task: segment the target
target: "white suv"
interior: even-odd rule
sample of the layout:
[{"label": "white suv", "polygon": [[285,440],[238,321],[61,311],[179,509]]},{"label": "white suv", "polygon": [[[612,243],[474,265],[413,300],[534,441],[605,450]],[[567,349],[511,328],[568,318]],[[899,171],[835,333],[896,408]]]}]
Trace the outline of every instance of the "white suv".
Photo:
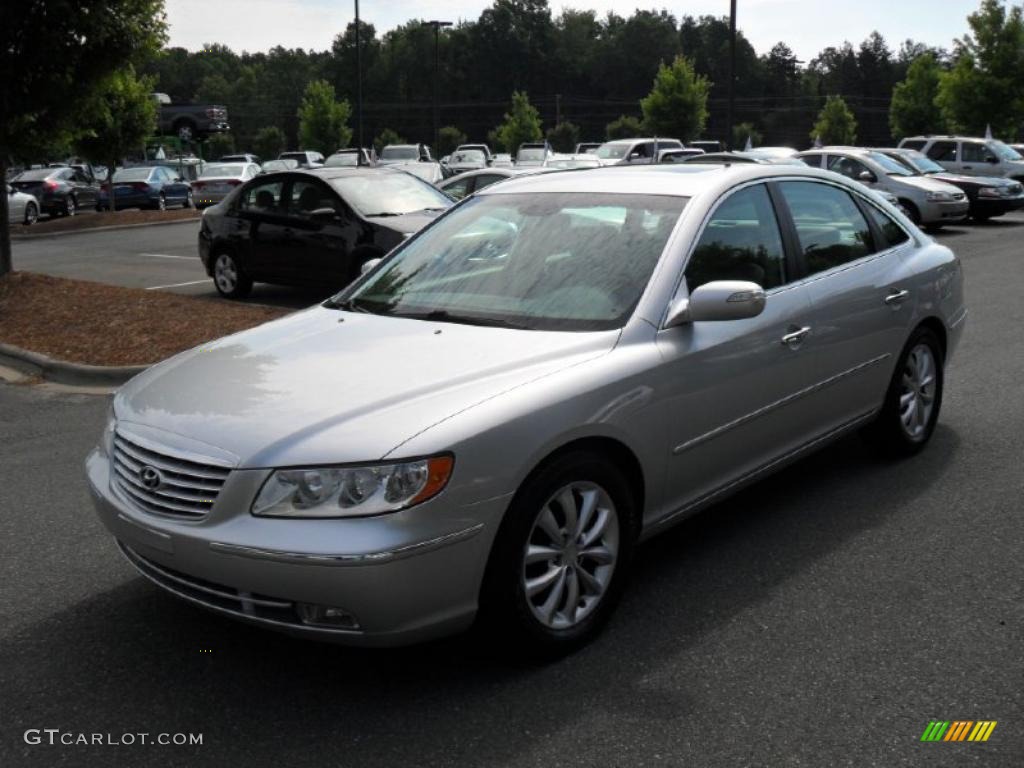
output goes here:
[{"label": "white suv", "polygon": [[902,139],[899,148],[919,150],[947,170],[957,173],[975,176],[1000,176],[1024,182],[1024,157],[1005,143],[994,139],[954,136],[921,136]]}]

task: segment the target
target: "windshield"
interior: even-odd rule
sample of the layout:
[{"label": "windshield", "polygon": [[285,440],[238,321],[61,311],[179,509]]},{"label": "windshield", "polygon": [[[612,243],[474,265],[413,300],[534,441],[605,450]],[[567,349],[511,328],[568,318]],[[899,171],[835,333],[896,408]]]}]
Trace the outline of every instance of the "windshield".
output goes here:
[{"label": "windshield", "polygon": [[603,159],[620,159],[624,157],[631,145],[627,144],[604,144],[596,150],[597,157]]},{"label": "windshield", "polygon": [[359,164],[359,159],[357,153],[338,153],[328,157],[325,162],[325,166],[330,167],[357,167]]},{"label": "windshield", "polygon": [[114,182],[129,181],[147,181],[153,169],[149,168],[129,168],[127,169],[120,169],[115,172],[112,179]]},{"label": "windshield", "polygon": [[220,177],[241,177],[243,174],[244,166],[240,165],[230,165],[212,164],[206,166],[200,175],[200,178]]},{"label": "windshield", "polygon": [[925,155],[918,153],[900,153],[896,159],[908,165],[912,168],[920,173],[925,174],[941,173],[946,171],[943,167]]},{"label": "windshield", "polygon": [[517,160],[522,161],[533,161],[544,160],[546,156],[546,151],[541,148],[528,148],[524,149],[520,149],[517,155]]},{"label": "windshield", "polygon": [[879,152],[868,152],[865,156],[872,160],[883,168],[887,175],[898,176],[910,176],[915,175],[903,165],[886,155]]},{"label": "windshield", "polygon": [[452,206],[452,200],[439,190],[416,177],[405,173],[389,173],[384,169],[377,169],[381,172],[345,176],[328,180],[330,184],[342,195],[345,201],[364,216],[378,216],[399,215],[426,210],[442,210]]},{"label": "windshield", "polygon": [[411,241],[366,282],[341,297],[342,307],[380,314],[536,330],[595,331],[621,327],[633,311],[688,199],[670,196],[582,193],[490,194],[472,198]]},{"label": "windshield", "polygon": [[383,148],[380,158],[389,160],[410,159],[414,160],[419,158],[419,153],[416,147],[408,146],[388,146]]},{"label": "windshield", "polygon": [[1024,158],[1015,150],[1001,141],[994,140],[987,143],[989,147],[1001,160],[1008,161],[1013,161],[1024,160]]},{"label": "windshield", "polygon": [[479,150],[464,150],[456,153],[451,157],[451,162],[456,164],[460,163],[475,164],[485,163],[486,159],[484,153]]}]

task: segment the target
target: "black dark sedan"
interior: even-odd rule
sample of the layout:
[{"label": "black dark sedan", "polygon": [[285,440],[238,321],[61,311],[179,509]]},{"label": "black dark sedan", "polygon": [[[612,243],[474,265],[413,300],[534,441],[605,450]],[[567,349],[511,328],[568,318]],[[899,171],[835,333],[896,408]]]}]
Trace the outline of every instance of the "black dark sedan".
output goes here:
[{"label": "black dark sedan", "polygon": [[81,170],[73,167],[54,167],[24,171],[16,176],[10,183],[18,191],[33,195],[39,202],[41,211],[48,214],[73,216],[80,209],[84,207],[92,208],[97,205],[99,197],[99,186],[94,182],[89,180]]},{"label": "black dark sedan", "polygon": [[903,148],[876,150],[899,162],[917,175],[928,176],[960,188],[967,196],[970,203],[969,214],[975,221],[984,221],[1024,207],[1024,186],[1018,181],[1001,177],[975,176],[962,175],[947,170],[926,155],[916,150]]},{"label": "black dark sedan", "polygon": [[429,184],[405,172],[386,168],[319,168],[261,175],[236,189],[220,203],[206,210],[199,231],[199,254],[220,295],[231,298],[246,297],[255,282],[323,287],[325,296],[353,280],[367,261],[379,258],[453,204],[451,199]]}]

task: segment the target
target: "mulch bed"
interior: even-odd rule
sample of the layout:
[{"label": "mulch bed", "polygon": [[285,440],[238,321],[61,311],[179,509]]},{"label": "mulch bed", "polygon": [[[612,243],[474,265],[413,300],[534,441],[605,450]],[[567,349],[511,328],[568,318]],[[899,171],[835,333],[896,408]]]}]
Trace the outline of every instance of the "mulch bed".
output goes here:
[{"label": "mulch bed", "polygon": [[102,227],[144,224],[182,220],[199,220],[203,212],[192,209],[174,209],[162,211],[130,209],[121,211],[87,212],[70,217],[58,217],[40,221],[31,226],[11,224],[11,236],[16,239],[21,236],[94,229]]},{"label": "mulch bed", "polygon": [[290,312],[286,309],[128,288],[21,272],[13,272],[0,278],[0,342],[13,345],[61,360],[98,365],[130,365],[154,363],[204,342],[278,318]]}]

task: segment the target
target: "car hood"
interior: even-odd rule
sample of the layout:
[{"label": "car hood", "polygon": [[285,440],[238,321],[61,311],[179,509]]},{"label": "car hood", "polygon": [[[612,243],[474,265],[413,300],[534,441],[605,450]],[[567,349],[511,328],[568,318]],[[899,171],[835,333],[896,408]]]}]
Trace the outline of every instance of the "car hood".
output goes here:
[{"label": "car hood", "polygon": [[926,177],[956,185],[963,184],[974,186],[1005,187],[1009,187],[1016,183],[1013,180],[1000,177],[976,176],[968,176],[949,172],[932,174]]},{"label": "car hood", "polygon": [[929,192],[944,192],[961,193],[962,191],[957,187],[944,181],[925,176],[897,177],[890,176],[889,178],[898,184],[905,184]]},{"label": "car hood", "polygon": [[125,385],[114,399],[118,423],[172,433],[194,444],[211,446],[210,456],[228,452],[241,467],[294,466],[309,463],[361,462],[381,459],[435,424],[505,392],[611,351],[619,337],[619,331],[589,333],[537,332],[433,322],[338,311],[319,306],[193,349],[152,367]]},{"label": "car hood", "polygon": [[434,219],[441,212],[431,211],[424,211],[393,216],[367,216],[366,220],[378,226],[396,231],[405,234],[412,234],[419,231]]}]

